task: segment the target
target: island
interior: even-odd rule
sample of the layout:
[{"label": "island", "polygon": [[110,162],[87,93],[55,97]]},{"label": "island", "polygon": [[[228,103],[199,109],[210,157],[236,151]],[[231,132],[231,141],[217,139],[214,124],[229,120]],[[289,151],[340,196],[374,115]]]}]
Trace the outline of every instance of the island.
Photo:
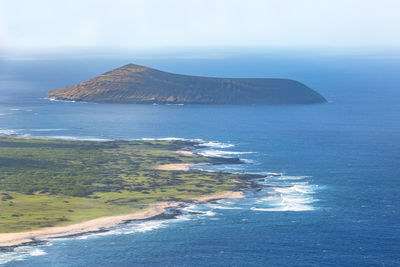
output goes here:
[{"label": "island", "polygon": [[325,103],[326,99],[320,94],[298,81],[287,79],[263,78],[227,78],[205,77],[174,74],[135,64],[128,64],[81,83],[50,91],[46,94],[48,99],[57,100],[79,101],[105,103],[156,104],[217,104],[258,105],[305,104]]},{"label": "island", "polygon": [[36,241],[51,237],[66,236],[105,229],[130,220],[150,218],[163,213],[166,208],[189,202],[207,201],[211,199],[240,197],[242,191],[249,187],[249,179],[255,175],[200,171],[188,168],[194,164],[242,164],[239,158],[207,157],[191,152],[201,144],[195,141],[183,140],[94,141],[74,141],[57,139],[10,137],[2,136],[0,142],[0,247],[13,246]]}]

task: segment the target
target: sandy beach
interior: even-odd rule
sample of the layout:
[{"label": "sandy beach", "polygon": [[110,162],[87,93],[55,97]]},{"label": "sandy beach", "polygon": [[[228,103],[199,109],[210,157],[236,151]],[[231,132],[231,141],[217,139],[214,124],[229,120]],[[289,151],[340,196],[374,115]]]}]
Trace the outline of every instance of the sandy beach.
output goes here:
[{"label": "sandy beach", "polygon": [[157,203],[151,204],[148,207],[141,211],[130,214],[123,215],[102,217],[67,226],[51,227],[39,230],[16,233],[6,233],[0,234],[0,247],[20,245],[20,244],[35,241],[52,237],[57,237],[73,235],[88,232],[97,231],[109,228],[126,221],[133,220],[147,219],[160,214],[164,212],[167,207],[174,207],[180,204],[179,202],[161,202]]},{"label": "sandy beach", "polygon": [[188,163],[177,163],[173,164],[168,164],[160,165],[155,168],[158,170],[165,170],[169,171],[173,170],[178,171],[188,171],[190,167],[195,166],[206,165],[203,163],[198,164]]},{"label": "sandy beach", "polygon": [[[143,210],[130,214],[102,217],[90,220],[75,224],[64,226],[46,228],[32,231],[15,233],[4,233],[0,234],[0,247],[9,247],[21,245],[25,243],[29,243],[56,237],[60,237],[86,233],[87,232],[93,232],[108,229],[124,222],[132,220],[136,220],[147,219],[161,214],[169,207],[176,207],[184,202],[159,202],[151,204]],[[206,196],[195,199],[194,201],[200,203],[218,199],[231,198],[242,198],[243,196],[242,192],[227,192],[223,193]]]}]

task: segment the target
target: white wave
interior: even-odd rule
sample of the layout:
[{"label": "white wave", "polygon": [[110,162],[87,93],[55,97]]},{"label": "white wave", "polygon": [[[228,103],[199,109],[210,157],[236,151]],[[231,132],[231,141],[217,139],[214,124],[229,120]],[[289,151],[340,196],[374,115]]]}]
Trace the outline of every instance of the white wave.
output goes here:
[{"label": "white wave", "polygon": [[30,254],[28,255],[33,256],[39,256],[46,255],[48,254],[44,251],[40,249],[34,249],[28,253]]},{"label": "white wave", "polygon": [[295,184],[289,187],[280,187],[274,188],[274,190],[282,195],[295,195],[293,194],[302,195],[313,194],[315,193],[312,187],[312,186],[303,185],[303,186]]},{"label": "white wave", "polygon": [[10,108],[11,111],[20,111],[20,109],[18,108]]},{"label": "white wave", "polygon": [[15,248],[13,251],[7,252],[0,252],[0,265],[8,263],[12,261],[21,261],[33,256],[40,256],[47,255],[47,253],[43,250],[36,247],[23,246]]},{"label": "white wave", "polygon": [[239,210],[243,209],[243,208],[235,206],[231,206],[217,205],[210,204],[208,205],[207,206],[213,209],[231,210]]},{"label": "white wave", "polygon": [[235,146],[232,144],[224,143],[209,141],[210,142],[205,142],[199,145],[201,146],[217,148],[227,148]]},{"label": "white wave", "polygon": [[167,227],[167,221],[165,220],[148,220],[150,221],[134,222],[130,223],[126,225],[123,225],[119,226],[112,230],[104,232],[96,233],[92,233],[88,235],[84,235],[76,237],[76,239],[86,239],[90,237],[102,236],[115,235],[126,235],[130,234],[146,232],[150,231]]},{"label": "white wave", "polygon": [[8,114],[5,113],[0,113],[0,116],[4,116]]},{"label": "white wave", "polygon": [[[310,178],[310,176],[292,176],[284,175],[281,173],[271,173],[273,174],[266,172],[257,172],[255,173],[251,173],[249,174],[254,174],[265,175],[265,177],[260,179],[259,178],[252,180],[255,182],[261,185],[268,185],[270,186],[275,184],[280,185],[278,184],[285,185],[294,185],[298,184],[307,183],[306,179]],[[300,182],[295,182],[295,181],[299,181]]]},{"label": "white wave", "polygon": [[150,221],[148,222],[147,222],[136,225],[136,228],[131,231],[130,233],[141,232],[146,232],[161,228],[165,228],[166,227],[166,223],[163,221]]},{"label": "white wave", "polygon": [[214,216],[218,213],[211,211],[207,211],[202,214],[200,215],[209,216]]},{"label": "white wave", "polygon": [[277,173],[271,172],[264,171],[260,172],[245,172],[248,174],[261,175],[266,177],[264,178],[270,178],[279,177],[283,175],[283,173]]},{"label": "white wave", "polygon": [[[251,208],[251,210],[262,211],[310,211],[315,209],[314,204],[317,200],[314,195],[319,186],[311,184],[307,181],[293,181],[289,184],[281,185],[277,180],[273,180],[271,184],[267,184],[271,187],[268,187],[267,196],[259,198],[254,202],[255,206]],[[267,178],[266,177],[264,185],[271,179]],[[306,180],[306,177],[301,178]],[[289,179],[290,182],[293,179]]]},{"label": "white wave", "polygon": [[136,139],[136,140],[153,141],[185,141],[204,142],[203,141],[202,139],[190,139],[175,137],[166,137],[164,138],[144,138]]},{"label": "white wave", "polygon": [[310,176],[293,176],[281,175],[279,178],[279,179],[284,180],[304,180],[302,179],[310,178]]},{"label": "white wave", "polygon": [[271,176],[281,176],[284,174],[282,173],[276,173],[270,172],[266,172],[266,175]]},{"label": "white wave", "polygon": [[254,164],[255,162],[255,161],[250,159],[240,158],[240,160],[247,164]]},{"label": "white wave", "polygon": [[17,133],[15,130],[1,129],[0,130],[0,135],[16,135]]},{"label": "white wave", "polygon": [[296,184],[293,186],[293,190],[294,190],[300,193],[305,194],[314,194],[315,192],[315,191],[314,187],[306,184],[302,185],[304,184]]},{"label": "white wave", "polygon": [[[51,101],[56,102],[63,102],[70,103],[74,103],[77,101],[71,100],[61,100],[53,98],[40,98],[42,99]],[[82,103],[84,103],[83,101]]]},{"label": "white wave", "polygon": [[[182,210],[183,211],[188,213],[188,216],[194,216],[198,217],[205,216],[214,216],[218,214],[210,210],[204,210],[198,205],[192,204],[194,205],[188,205],[187,207],[183,207]],[[202,205],[201,207],[208,207],[203,205]]]},{"label": "white wave", "polygon": [[[114,235],[125,235],[142,232],[145,232],[166,227],[166,225],[161,221],[147,221],[149,222],[138,223],[140,224],[135,224],[135,226],[127,227],[129,226],[119,226],[115,229],[103,232],[95,233],[90,233],[85,235],[81,235],[76,237],[73,237],[73,239],[81,239],[79,240],[95,237]],[[64,238],[67,239],[71,239],[69,238]]]},{"label": "white wave", "polygon": [[192,205],[187,205],[186,207],[182,207],[181,210],[187,212],[192,213],[199,212],[199,210],[197,210],[197,206],[194,204],[190,204]]},{"label": "white wave", "polygon": [[210,149],[211,150],[206,150],[198,151],[195,153],[208,157],[223,157],[236,155],[251,154],[255,152],[242,152],[230,151],[226,151]]},{"label": "white wave", "polygon": [[275,211],[310,211],[314,210],[314,208],[310,206],[306,205],[298,205],[294,206],[288,206],[269,208],[260,208],[252,207],[251,210],[258,211],[274,212]]}]

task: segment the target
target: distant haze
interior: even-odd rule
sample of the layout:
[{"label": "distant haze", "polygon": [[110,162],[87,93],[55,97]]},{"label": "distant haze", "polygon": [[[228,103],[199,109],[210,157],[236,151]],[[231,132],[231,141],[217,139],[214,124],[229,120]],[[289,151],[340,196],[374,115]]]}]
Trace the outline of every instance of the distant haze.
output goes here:
[{"label": "distant haze", "polygon": [[174,46],[262,46],[303,47],[400,46],[400,0],[247,0],[107,0],[72,0],[64,1],[42,0],[1,0],[0,11],[0,49],[28,48],[102,46],[107,47],[153,47],[158,48]]}]

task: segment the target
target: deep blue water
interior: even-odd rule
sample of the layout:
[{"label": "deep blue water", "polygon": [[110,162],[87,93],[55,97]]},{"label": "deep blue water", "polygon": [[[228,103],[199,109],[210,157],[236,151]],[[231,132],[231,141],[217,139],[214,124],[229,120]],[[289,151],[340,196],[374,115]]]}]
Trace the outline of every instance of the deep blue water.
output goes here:
[{"label": "deep blue water", "polygon": [[13,253],[0,254],[0,261],[7,266],[281,266],[400,266],[400,260],[400,71],[400,58],[370,54],[348,55],[288,54],[242,54],[218,58],[182,58],[166,57],[132,58],[130,61],[174,72],[201,75],[244,77],[285,77],[297,79],[328,97],[329,103],[317,105],[281,106],[207,106],[127,105],[53,102],[41,99],[47,90],[75,83],[129,62],[121,57],[107,58],[73,58],[54,60],[2,60],[0,83],[0,131],[10,134],[83,138],[124,139],[176,137],[218,142],[226,145],[203,148],[202,153],[220,154],[227,151],[250,162],[243,166],[227,166],[222,170],[242,172],[266,172],[283,173],[282,176],[266,178],[265,183],[270,185],[254,196],[250,191],[245,199],[224,201],[217,204],[190,206],[187,210],[199,210],[205,213],[200,216],[182,216],[170,221],[154,221],[133,223],[104,234],[92,235],[71,239],[50,240],[47,245],[30,248],[20,248]]}]

